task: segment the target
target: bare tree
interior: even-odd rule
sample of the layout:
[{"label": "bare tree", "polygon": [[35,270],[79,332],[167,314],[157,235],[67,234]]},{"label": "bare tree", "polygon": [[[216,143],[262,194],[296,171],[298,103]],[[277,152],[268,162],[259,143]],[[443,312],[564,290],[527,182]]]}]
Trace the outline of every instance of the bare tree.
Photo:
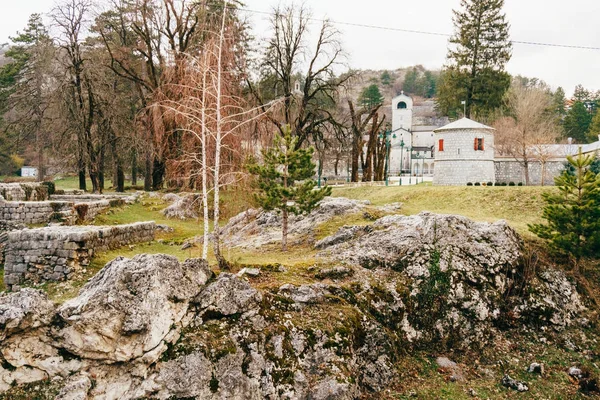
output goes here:
[{"label": "bare tree", "polygon": [[[350,115],[350,127],[352,142],[351,171],[351,182],[358,182],[359,178],[358,174],[359,170],[359,160],[363,155],[363,149],[364,141],[363,137],[369,124],[374,121],[372,125],[377,126],[376,117],[378,111],[381,106],[377,105],[371,108],[362,108],[356,111],[353,102],[348,99],[348,104]],[[367,165],[364,161],[360,164]],[[370,144],[374,147],[374,142]]]},{"label": "bare tree", "polygon": [[552,102],[552,97],[545,88],[537,86],[526,86],[519,84],[514,84],[511,88],[507,97],[507,103],[510,115],[497,120],[494,126],[496,130],[496,149],[499,155],[509,155],[519,162],[523,168],[526,185],[530,184],[529,167],[532,162],[539,161],[544,169],[546,161],[552,156],[552,147],[547,145],[557,142],[558,133],[555,122],[551,116]]},{"label": "bare tree", "polygon": [[63,63],[68,75],[68,80],[65,88],[67,92],[65,97],[70,113],[70,119],[77,138],[78,148],[78,163],[79,185],[80,189],[86,189],[85,175],[86,161],[94,192],[101,190],[99,172],[99,157],[94,148],[92,128],[95,122],[96,112],[93,85],[85,68],[85,63],[82,45],[86,27],[86,20],[91,8],[91,2],[87,0],[64,0],[66,1],[53,9],[52,18],[61,33],[58,40],[60,46],[64,53]]},{"label": "bare tree", "polygon": [[252,82],[247,76],[247,86],[258,104],[268,104],[272,99],[283,98],[283,108],[280,113],[269,113],[268,117],[279,133],[283,134],[284,127],[289,125],[292,130],[292,135],[298,138],[296,146],[301,147],[310,139],[317,140],[324,130],[326,124],[335,123],[334,112],[338,89],[351,78],[352,74],[336,77],[334,69],[343,64],[344,58],[338,32],[330,21],[322,21],[316,41],[312,47],[307,45],[308,29],[310,15],[304,6],[298,7],[292,5],[287,7],[275,9],[271,21],[272,35],[268,42],[260,67],[262,72],[259,82]]}]

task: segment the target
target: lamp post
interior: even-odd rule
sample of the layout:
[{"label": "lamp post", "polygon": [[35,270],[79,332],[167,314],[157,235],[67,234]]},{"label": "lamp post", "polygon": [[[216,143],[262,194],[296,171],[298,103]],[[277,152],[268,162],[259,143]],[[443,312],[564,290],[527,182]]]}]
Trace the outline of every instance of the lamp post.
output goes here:
[{"label": "lamp post", "polygon": [[408,148],[409,154],[409,186],[412,182],[412,147],[409,146]]},{"label": "lamp post", "polygon": [[401,160],[399,174],[399,185],[402,185],[402,179],[403,161],[403,149],[405,145],[405,144],[402,138],[400,145],[401,149]]},{"label": "lamp post", "polygon": [[385,132],[379,134],[379,138],[385,140],[386,149],[386,153],[385,176],[385,183],[387,187],[389,184],[389,160],[390,154],[391,138],[395,139],[396,135],[391,133],[389,130]]}]

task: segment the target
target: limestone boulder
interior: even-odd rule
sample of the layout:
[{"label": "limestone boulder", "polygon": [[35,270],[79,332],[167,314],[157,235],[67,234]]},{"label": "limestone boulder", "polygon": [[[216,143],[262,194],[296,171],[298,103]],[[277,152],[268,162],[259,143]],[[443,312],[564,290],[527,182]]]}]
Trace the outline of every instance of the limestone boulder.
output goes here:
[{"label": "limestone boulder", "polygon": [[[222,230],[222,238],[226,246],[254,248],[267,244],[280,242],[282,237],[281,226],[281,215],[273,211],[265,211],[257,209],[250,209],[233,217]],[[354,214],[363,211],[371,202],[334,197],[325,197],[313,211],[306,215],[289,216],[289,241],[313,240],[314,230],[317,226],[337,216]]]},{"label": "limestone boulder", "polygon": [[216,281],[207,286],[194,298],[193,302],[206,312],[215,313],[224,316],[229,316],[237,314],[241,314],[258,307],[263,296],[246,281],[241,279],[235,275],[228,273],[221,273]]},{"label": "limestone boulder", "polygon": [[65,349],[80,357],[111,362],[123,362],[146,356],[149,363],[161,354],[160,349],[178,332],[178,325],[187,311],[189,303],[201,290],[212,274],[206,262],[196,259],[188,260],[182,264],[174,257],[163,255],[153,255],[143,254],[130,259],[120,257],[110,262],[93,278],[81,290],[78,297],[67,302],[58,309],[58,316],[61,321],[52,333]]},{"label": "limestone boulder", "polygon": [[0,343],[8,337],[13,334],[46,326],[49,324],[54,314],[54,305],[43,291],[27,288],[25,288],[18,292],[0,294]]},{"label": "limestone boulder", "polygon": [[[485,346],[497,332],[497,324],[511,304],[505,297],[524,267],[521,263],[522,242],[518,234],[503,221],[492,223],[475,222],[465,217],[454,215],[441,215],[424,212],[413,216],[391,215],[378,219],[367,229],[360,227],[360,235],[347,227],[318,243],[323,250],[318,254],[321,258],[376,271],[381,270],[392,271],[400,276],[388,278],[386,284],[394,287],[381,289],[390,300],[400,297],[402,306],[390,320],[393,326],[399,329],[407,340],[418,346],[445,343],[457,348],[469,348]],[[564,327],[581,309],[575,287],[554,275],[545,277],[549,272],[540,276],[530,284],[538,289],[523,303],[521,298],[510,300],[518,303],[511,314],[517,315],[539,309],[541,315],[552,315],[544,324]],[[373,301],[373,289],[364,291],[365,297],[382,315],[386,314],[380,306],[381,300]]]}]

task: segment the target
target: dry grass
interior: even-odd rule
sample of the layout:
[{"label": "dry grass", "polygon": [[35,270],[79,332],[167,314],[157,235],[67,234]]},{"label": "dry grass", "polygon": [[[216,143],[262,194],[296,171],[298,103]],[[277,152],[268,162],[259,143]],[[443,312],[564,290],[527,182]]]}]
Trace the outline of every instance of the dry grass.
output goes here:
[{"label": "dry grass", "polygon": [[456,187],[422,186],[413,186],[337,188],[332,192],[334,196],[346,197],[354,199],[368,199],[375,205],[382,205],[394,202],[403,202],[402,213],[408,215],[416,214],[422,211],[427,211],[446,214],[459,214],[478,221],[493,222],[503,218],[522,235],[532,237],[526,225],[543,221],[541,217],[544,202],[541,196],[543,192],[557,190],[553,187]]}]

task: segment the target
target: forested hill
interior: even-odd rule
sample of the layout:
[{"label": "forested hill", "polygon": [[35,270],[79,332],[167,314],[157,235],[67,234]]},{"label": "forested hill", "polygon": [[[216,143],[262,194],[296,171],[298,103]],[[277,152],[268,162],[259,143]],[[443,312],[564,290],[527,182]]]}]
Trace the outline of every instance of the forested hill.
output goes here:
[{"label": "forested hill", "polygon": [[403,67],[393,70],[358,70],[356,79],[350,83],[348,93],[350,97],[356,99],[364,88],[374,84],[378,86],[380,91],[384,98],[384,104],[390,104],[392,98],[399,94],[403,91],[407,94],[414,97],[431,98],[435,96],[440,70],[428,70],[420,65],[415,66]]},{"label": "forested hill", "polygon": [[2,43],[4,44],[0,44],[0,66],[2,66],[6,64],[8,60],[6,59],[4,55],[8,49],[9,47],[7,43]]}]

